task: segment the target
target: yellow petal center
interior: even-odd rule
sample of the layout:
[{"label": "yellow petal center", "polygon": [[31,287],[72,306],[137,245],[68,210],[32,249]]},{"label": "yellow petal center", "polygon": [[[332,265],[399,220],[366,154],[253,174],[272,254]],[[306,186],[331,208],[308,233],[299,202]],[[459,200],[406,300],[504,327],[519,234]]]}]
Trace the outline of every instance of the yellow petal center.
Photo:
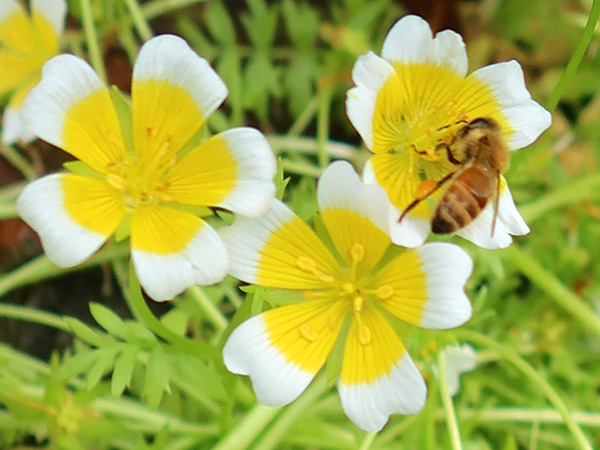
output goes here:
[{"label": "yellow petal center", "polygon": [[[371,344],[371,331],[362,319],[361,315],[367,303],[386,299],[394,295],[394,289],[388,285],[381,286],[376,289],[369,289],[370,274],[357,277],[357,267],[363,260],[365,256],[365,249],[362,243],[356,243],[351,246],[352,265],[341,278],[336,278],[325,275],[317,270],[315,261],[305,256],[298,257],[296,261],[297,267],[304,271],[313,275],[324,284],[328,284],[329,288],[318,290],[304,291],[303,296],[307,299],[330,299],[332,303],[341,305],[341,310],[352,311],[359,326],[359,342],[363,345]],[[311,328],[303,324],[299,330],[300,335],[305,339],[312,342],[318,338]],[[331,317],[331,329],[335,327],[335,317]],[[337,310],[336,317],[345,316]]]}]

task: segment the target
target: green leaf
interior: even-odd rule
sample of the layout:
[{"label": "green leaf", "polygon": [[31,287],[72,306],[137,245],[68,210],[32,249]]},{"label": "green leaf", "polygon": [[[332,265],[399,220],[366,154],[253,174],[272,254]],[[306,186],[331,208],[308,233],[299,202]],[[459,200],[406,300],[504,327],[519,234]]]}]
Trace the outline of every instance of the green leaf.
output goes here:
[{"label": "green leaf", "polygon": [[278,8],[271,2],[268,7],[264,0],[246,0],[251,14],[244,14],[241,19],[252,43],[257,52],[267,52],[274,38],[278,20]]},{"label": "green leaf", "polygon": [[87,389],[90,390],[94,388],[100,381],[103,375],[113,366],[116,355],[119,351],[119,347],[116,346],[112,348],[104,348],[98,351],[97,357],[88,372],[86,379]]},{"label": "green leaf", "polygon": [[176,334],[180,336],[184,336],[190,319],[189,313],[178,308],[176,308],[169,311],[161,317],[160,321],[164,324],[163,325],[172,331]]},{"label": "green leaf", "polygon": [[63,380],[67,380],[77,376],[82,373],[88,370],[89,367],[95,362],[98,357],[98,352],[101,350],[89,350],[77,354],[71,357],[57,368],[54,373],[57,378]]},{"label": "green leaf", "polygon": [[87,343],[93,346],[100,347],[104,346],[113,342],[106,335],[94,330],[79,320],[71,317],[64,317],[65,322],[69,328],[78,338]]},{"label": "green leaf", "polygon": [[115,313],[104,305],[92,302],[89,306],[90,311],[92,316],[96,322],[110,334],[119,338],[124,339],[127,334],[127,328],[123,320]]},{"label": "green leaf", "polygon": [[284,0],[282,10],[285,23],[285,29],[294,45],[303,53],[314,53],[314,45],[318,34],[319,24],[319,17],[317,11],[313,9],[308,5],[290,0]]},{"label": "green leaf", "polygon": [[302,55],[292,63],[286,73],[284,81],[289,101],[291,111],[294,116],[298,116],[302,113],[316,93],[316,82],[318,74],[318,66],[313,60]]},{"label": "green leaf", "polygon": [[155,343],[157,340],[155,335],[142,324],[138,322],[133,321],[127,322],[125,324],[127,328],[127,341],[131,342],[144,346]]},{"label": "green leaf", "polygon": [[277,172],[275,177],[276,193],[276,199],[282,200],[286,188],[291,178],[285,176],[281,157],[277,157]]},{"label": "green leaf", "polygon": [[169,380],[170,378],[170,368],[171,362],[160,345],[156,345],[153,349],[149,357],[146,369],[143,393],[150,409],[156,410],[160,404],[164,391],[170,392]]},{"label": "green leaf", "polygon": [[180,354],[176,360],[175,365],[178,375],[185,380],[187,384],[191,384],[197,392],[206,397],[224,401],[228,395],[222,383],[223,379],[215,368],[215,367],[202,361],[198,358],[192,355]]},{"label": "green leaf", "polygon": [[229,95],[227,101],[227,105],[232,109],[232,115],[229,122],[233,126],[238,126],[243,124],[243,86],[241,64],[239,51],[237,47],[233,47],[222,52],[216,65],[216,69],[223,79],[229,90]]},{"label": "green leaf", "polygon": [[205,24],[210,33],[213,38],[222,44],[227,47],[236,47],[236,35],[235,28],[227,10],[226,10],[221,1],[212,1],[208,3],[205,13]]},{"label": "green leaf", "polygon": [[245,84],[246,88],[244,94],[244,106],[255,111],[262,121],[267,121],[270,99],[271,94],[275,94],[275,91],[279,83],[278,77],[278,72],[266,55],[259,53],[251,59],[246,68],[245,75]]},{"label": "green leaf", "polygon": [[123,392],[126,387],[129,387],[137,359],[139,348],[133,345],[125,345],[120,355],[116,360],[113,371],[111,382],[111,392],[114,397],[119,397]]}]

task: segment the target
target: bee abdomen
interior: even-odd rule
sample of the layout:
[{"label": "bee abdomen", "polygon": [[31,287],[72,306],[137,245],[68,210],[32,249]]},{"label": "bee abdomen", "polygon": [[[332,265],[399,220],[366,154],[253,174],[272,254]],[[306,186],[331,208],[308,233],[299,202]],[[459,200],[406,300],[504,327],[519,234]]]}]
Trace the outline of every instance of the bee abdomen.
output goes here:
[{"label": "bee abdomen", "polygon": [[435,211],[432,221],[432,231],[437,234],[447,234],[458,230],[464,227],[473,221],[481,212],[486,205],[493,192],[493,187],[478,169],[474,168],[470,168],[458,176],[453,182],[441,199]]}]

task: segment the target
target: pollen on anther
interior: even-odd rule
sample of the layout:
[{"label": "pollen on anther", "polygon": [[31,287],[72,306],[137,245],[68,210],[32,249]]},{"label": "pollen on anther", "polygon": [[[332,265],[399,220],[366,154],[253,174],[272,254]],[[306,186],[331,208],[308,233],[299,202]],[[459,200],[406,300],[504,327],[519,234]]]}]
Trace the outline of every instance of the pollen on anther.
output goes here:
[{"label": "pollen on anther", "polygon": [[361,325],[359,329],[358,338],[360,343],[364,346],[370,344],[372,336],[370,330],[367,326],[363,325]]},{"label": "pollen on anther", "polygon": [[299,269],[305,272],[312,273],[316,271],[317,266],[315,261],[311,258],[304,256],[300,256],[296,258],[296,264]]},{"label": "pollen on anther", "polygon": [[305,324],[304,324],[300,326],[299,330],[302,337],[307,340],[307,341],[312,342],[316,341],[318,337],[318,333],[315,332],[309,325]]},{"label": "pollen on anther", "polygon": [[356,243],[352,246],[351,252],[352,260],[355,264],[356,263],[363,261],[365,254],[364,246],[362,244]]},{"label": "pollen on anther", "polygon": [[394,291],[392,287],[388,285],[384,285],[384,286],[379,287],[375,293],[376,297],[381,300],[385,300],[388,299],[393,296],[394,292]]}]

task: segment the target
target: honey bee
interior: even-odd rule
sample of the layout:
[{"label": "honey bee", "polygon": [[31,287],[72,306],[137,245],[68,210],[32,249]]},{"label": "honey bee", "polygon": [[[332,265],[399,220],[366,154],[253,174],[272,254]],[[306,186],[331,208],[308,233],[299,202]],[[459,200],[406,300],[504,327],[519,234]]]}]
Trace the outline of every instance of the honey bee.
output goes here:
[{"label": "honey bee", "polygon": [[405,215],[422,201],[430,196],[448,182],[448,187],[437,204],[431,222],[432,232],[438,234],[447,234],[455,232],[471,223],[481,212],[495,194],[494,214],[491,233],[493,237],[498,210],[501,173],[507,170],[509,165],[509,151],[505,143],[500,125],[493,118],[481,117],[468,123],[458,131],[450,144],[441,143],[438,147],[446,150],[448,160],[459,168],[437,182],[426,180],[419,187],[416,198],[404,211],[398,222],[401,222]]}]

